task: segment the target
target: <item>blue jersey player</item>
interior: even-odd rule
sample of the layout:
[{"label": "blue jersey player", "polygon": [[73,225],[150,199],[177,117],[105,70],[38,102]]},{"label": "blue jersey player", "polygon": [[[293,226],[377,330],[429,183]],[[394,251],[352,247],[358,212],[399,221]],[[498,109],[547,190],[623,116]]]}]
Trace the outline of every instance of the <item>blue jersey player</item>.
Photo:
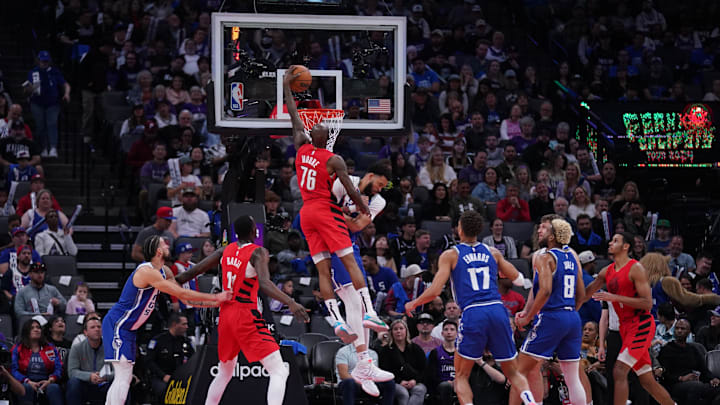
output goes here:
[{"label": "blue jersey player", "polygon": [[533,320],[533,325],[521,349],[519,360],[519,372],[526,376],[535,395],[541,395],[543,391],[540,367],[544,360],[548,360],[557,355],[569,392],[571,404],[586,404],[586,395],[579,376],[579,365],[582,336],[582,323],[576,309],[582,301],[585,289],[579,260],[574,251],[567,246],[572,235],[572,230],[570,224],[556,215],[546,215],[541,220],[538,230],[538,241],[542,249],[533,256],[534,279],[533,288],[524,310],[516,314],[516,326],[521,329]]},{"label": "blue jersey player", "polygon": [[[143,244],[143,254],[146,261],[138,266],[128,279],[121,293],[120,299],[108,312],[103,321],[103,336],[105,361],[112,363],[114,370],[114,379],[107,393],[106,405],[120,405],[125,403],[132,376],[132,372],[136,351],[136,331],[142,326],[153,311],[158,292],[163,292],[177,297],[195,306],[216,306],[232,297],[232,292],[228,291],[217,294],[207,294],[185,289],[173,278],[169,269],[163,265],[169,257],[169,248],[167,242],[159,236],[150,236]],[[200,268],[191,274],[196,275]]]},{"label": "blue jersey player", "polygon": [[499,274],[511,279],[515,285],[523,286],[524,278],[513,265],[504,259],[502,253],[496,249],[478,242],[477,237],[482,232],[483,216],[475,211],[466,211],[460,216],[458,233],[460,237],[460,243],[442,253],[439,259],[439,268],[429,288],[418,298],[406,304],[405,309],[410,317],[416,307],[430,302],[441,293],[448,279],[450,279],[455,300],[463,312],[458,330],[457,351],[454,362],[455,368],[455,390],[461,405],[469,405],[473,403],[473,395],[468,379],[475,362],[483,357],[484,351],[488,349],[500,364],[504,374],[520,392],[520,397],[526,405],[534,403],[533,395],[529,390],[526,378],[517,371],[517,353],[513,340],[508,313],[502,303],[497,284]]}]

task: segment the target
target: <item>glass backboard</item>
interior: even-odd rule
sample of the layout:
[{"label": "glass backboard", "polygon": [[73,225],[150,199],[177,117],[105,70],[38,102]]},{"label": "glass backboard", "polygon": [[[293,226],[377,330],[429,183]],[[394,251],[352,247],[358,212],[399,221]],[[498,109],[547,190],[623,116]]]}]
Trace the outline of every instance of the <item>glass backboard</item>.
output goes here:
[{"label": "glass backboard", "polygon": [[312,84],[307,92],[295,94],[299,108],[324,108],[343,109],[345,113],[342,130],[351,133],[385,132],[402,131],[405,120],[405,103],[406,61],[405,57],[406,21],[404,17],[385,17],[217,13],[212,16],[212,39],[213,109],[210,113],[217,129],[251,130],[274,129],[289,129],[291,125],[283,103],[282,90],[282,74],[292,64],[308,66],[313,77]]}]

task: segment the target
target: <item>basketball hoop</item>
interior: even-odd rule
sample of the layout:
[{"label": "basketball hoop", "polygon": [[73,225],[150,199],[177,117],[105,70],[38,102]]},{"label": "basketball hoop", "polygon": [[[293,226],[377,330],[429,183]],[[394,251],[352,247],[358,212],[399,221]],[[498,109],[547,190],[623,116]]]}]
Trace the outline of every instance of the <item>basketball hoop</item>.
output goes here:
[{"label": "basketball hoop", "polygon": [[302,109],[298,111],[300,118],[303,122],[306,136],[310,139],[310,132],[315,125],[322,122],[327,125],[329,132],[326,147],[331,152],[339,133],[345,113],[343,110],[333,109]]}]

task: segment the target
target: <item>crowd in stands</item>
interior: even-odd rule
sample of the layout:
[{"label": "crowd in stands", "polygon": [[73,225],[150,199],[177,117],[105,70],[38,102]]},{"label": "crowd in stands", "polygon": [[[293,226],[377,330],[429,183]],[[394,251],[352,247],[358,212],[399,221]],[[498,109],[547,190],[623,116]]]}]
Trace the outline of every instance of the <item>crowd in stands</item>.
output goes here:
[{"label": "crowd in stands", "polygon": [[[682,2],[530,2],[491,7],[474,0],[412,2],[357,1],[357,14],[407,16],[407,60],[412,128],[379,146],[376,158],[391,168],[393,187],[382,192],[387,208],[358,238],[365,269],[382,315],[392,319],[390,332],[376,337],[372,354],[381,367],[396,374],[395,384],[378,384],[384,404],[451,403],[452,359],[461,313],[448,291],[409,319],[403,316],[403,304],[422,292],[436,270],[438,254],[458,242],[457,217],[466,210],[482,212],[487,219],[483,242],[498,249],[518,266],[537,249],[531,226],[545,214],[556,213],[571,223],[575,232],[570,246],[580,253],[587,283],[607,260],[607,242],[614,232],[627,231],[636,235],[633,258],[660,256],[654,267],[662,277],[650,278],[667,302],[658,306],[654,372],[679,403],[711,403],[718,394],[718,376],[709,372],[704,355],[720,344],[720,286],[712,270],[713,252],[684,251],[683,238],[668,218],[649,214],[639,186],[611,160],[594,154],[591,148],[573,136],[578,121],[569,108],[569,93],[581,100],[642,101],[720,101],[720,79],[705,81],[717,68],[717,4],[704,1],[701,14]],[[144,228],[133,245],[131,257],[140,263],[142,241],[154,234],[175,241],[182,237],[207,238],[197,258],[207,257],[221,238],[219,189],[229,168],[226,139],[208,131],[206,85],[210,79],[210,13],[218,8],[220,1],[98,1],[61,0],[51,12],[52,23],[36,31],[45,45],[24,84],[28,112],[5,91],[0,98],[0,163],[8,181],[0,196],[1,213],[8,218],[8,234],[0,235],[1,313],[13,315],[17,332],[6,338],[13,362],[0,368],[0,378],[20,403],[32,402],[41,391],[50,404],[79,404],[103,397],[109,383],[103,371],[101,321],[86,285],[78,285],[70,298],[45,281],[44,255],[77,255],[68,218],[46,186],[42,161],[58,155],[58,116],[62,103],[74,99],[82,104],[82,134],[121,151]],[[275,282],[320,317],[328,314],[312,282],[315,272],[303,239],[293,224],[301,202],[292,154],[286,155],[286,142],[279,140],[257,155],[249,171],[254,188],[255,174],[264,173],[266,221],[264,243],[271,253],[270,267]],[[196,310],[173,301],[166,332],[144,343],[143,367],[152,378],[146,389],[160,398],[173,371],[191,356],[197,340],[184,337],[196,321]],[[583,306],[583,362],[588,393],[600,404],[612,388],[612,367],[599,360],[607,309],[592,301]],[[507,404],[509,384],[490,354],[478,360],[472,383],[486,404]],[[536,26],[564,50],[564,59],[546,66],[532,58],[524,43],[524,24]],[[346,346],[336,354],[337,379],[346,404],[361,392],[349,376],[357,360]],[[542,365],[547,387],[543,403],[560,404],[569,400],[558,364],[551,360]],[[106,130],[100,105],[103,94],[121,92],[129,114]],[[524,307],[526,292],[499,281],[509,316]],[[171,270],[175,275],[192,266],[192,246],[178,242]],[[356,174],[363,173],[350,140],[341,137],[336,148]],[[279,62],[293,39],[274,32],[269,53]],[[62,313],[84,317],[79,336],[66,336]],[[319,43],[318,68],[339,66]],[[10,196],[12,182],[30,182],[27,195]],[[364,113],[362,102],[346,106],[349,119]],[[522,236],[508,231],[516,224],[531,224]],[[377,80],[386,75],[381,65],[370,70]],[[647,403],[641,392],[633,392],[633,403]],[[286,309],[275,301],[269,307],[280,314]],[[254,201],[253,193],[243,193],[241,200]],[[39,319],[35,315],[50,317],[44,327]],[[516,342],[522,342],[523,331],[516,331]],[[695,302],[688,293],[703,294]]]}]

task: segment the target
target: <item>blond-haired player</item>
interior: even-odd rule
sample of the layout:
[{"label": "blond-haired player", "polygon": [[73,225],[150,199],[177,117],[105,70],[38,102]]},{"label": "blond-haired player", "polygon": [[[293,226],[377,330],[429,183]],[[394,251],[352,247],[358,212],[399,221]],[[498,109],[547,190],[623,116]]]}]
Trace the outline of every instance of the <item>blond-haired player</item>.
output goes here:
[{"label": "blond-haired player", "polygon": [[520,350],[518,371],[527,377],[535,398],[542,398],[542,380],[539,369],[540,364],[557,354],[569,392],[571,404],[583,405],[587,403],[584,389],[579,378],[579,365],[582,333],[582,324],[575,305],[582,300],[585,291],[580,264],[576,253],[567,246],[573,234],[570,224],[556,215],[546,215],[541,220],[538,230],[538,241],[541,248],[533,257],[534,278],[532,291],[528,299],[525,309],[517,314],[515,320],[517,327],[521,328],[533,321],[532,328]]}]

